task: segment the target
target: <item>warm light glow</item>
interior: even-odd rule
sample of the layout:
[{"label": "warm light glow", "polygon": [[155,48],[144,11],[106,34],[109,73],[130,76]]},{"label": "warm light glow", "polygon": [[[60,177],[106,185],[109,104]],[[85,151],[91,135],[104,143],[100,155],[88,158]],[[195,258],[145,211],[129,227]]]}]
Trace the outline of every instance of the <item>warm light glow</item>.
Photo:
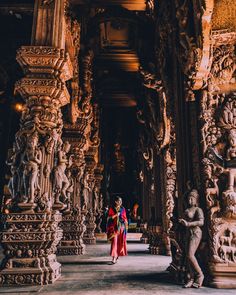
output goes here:
[{"label": "warm light glow", "polygon": [[16,103],[14,107],[17,112],[22,112],[23,108],[23,105],[20,103]]}]

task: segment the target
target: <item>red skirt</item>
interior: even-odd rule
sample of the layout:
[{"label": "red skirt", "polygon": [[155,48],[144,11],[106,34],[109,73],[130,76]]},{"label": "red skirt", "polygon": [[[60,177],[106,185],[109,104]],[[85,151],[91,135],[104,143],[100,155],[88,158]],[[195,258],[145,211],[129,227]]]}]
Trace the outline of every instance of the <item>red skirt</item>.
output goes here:
[{"label": "red skirt", "polygon": [[112,257],[125,256],[127,255],[127,250],[126,235],[124,232],[124,228],[121,228],[119,232],[111,239],[111,247],[110,254]]}]

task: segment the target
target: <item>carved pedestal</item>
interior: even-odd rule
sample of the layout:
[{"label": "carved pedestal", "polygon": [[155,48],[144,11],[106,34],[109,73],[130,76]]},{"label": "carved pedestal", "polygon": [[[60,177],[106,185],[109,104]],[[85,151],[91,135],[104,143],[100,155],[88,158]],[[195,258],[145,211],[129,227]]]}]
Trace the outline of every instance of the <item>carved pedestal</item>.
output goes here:
[{"label": "carved pedestal", "polygon": [[61,273],[61,265],[57,262],[55,254],[56,247],[62,236],[62,230],[58,228],[58,224],[61,220],[61,214],[59,213],[50,214],[40,213],[36,214],[11,213],[7,214],[2,214],[1,221],[4,225],[1,235],[1,243],[4,250],[5,257],[2,262],[0,273],[0,285],[44,285],[52,283],[60,277]]},{"label": "carved pedestal", "polygon": [[[179,237],[180,239],[179,235],[178,237],[179,231],[175,230],[170,231],[169,236],[170,240],[170,244],[172,260],[168,268],[167,269],[169,272],[174,281],[179,284],[184,284],[185,276],[186,269],[184,263],[185,259],[183,251],[183,247],[182,243],[179,243]],[[183,243],[184,239],[182,239]]]},{"label": "carved pedestal", "polygon": [[83,239],[85,244],[94,244],[96,243],[95,230],[96,226],[95,219],[96,219],[94,215],[92,210],[89,210],[86,216],[85,224],[86,226],[86,230]]},{"label": "carved pedestal", "polygon": [[141,228],[142,235],[140,239],[141,242],[147,244],[148,242],[148,234],[147,223],[142,223],[144,224],[140,224],[140,228]]},{"label": "carved pedestal", "polygon": [[214,223],[214,228],[215,230],[212,235],[213,240],[213,255],[211,261],[209,262],[210,282],[210,286],[218,288],[236,288],[236,220],[233,221],[229,219],[225,218],[217,218]]},{"label": "carved pedestal", "polygon": [[150,226],[149,229],[149,244],[150,242],[149,250],[151,254],[160,255],[170,255],[170,247],[167,247],[166,244],[167,244],[166,241],[167,238],[163,233],[160,226]]},{"label": "carved pedestal", "polygon": [[57,251],[58,255],[83,255],[85,251],[85,245],[83,240],[83,236],[86,229],[86,227],[84,223],[85,218],[84,214],[79,213],[71,215],[66,215],[62,217],[62,221],[60,224],[63,230],[63,237],[59,244]]}]

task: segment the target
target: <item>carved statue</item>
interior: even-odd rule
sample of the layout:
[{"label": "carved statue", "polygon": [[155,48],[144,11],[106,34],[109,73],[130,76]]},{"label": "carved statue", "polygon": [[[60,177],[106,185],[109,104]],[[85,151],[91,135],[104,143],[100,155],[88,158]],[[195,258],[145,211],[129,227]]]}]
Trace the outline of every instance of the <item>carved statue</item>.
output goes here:
[{"label": "carved statue", "polygon": [[47,153],[51,154],[54,147],[55,149],[55,146],[58,140],[60,140],[60,134],[57,129],[53,129],[50,134],[47,134],[45,141],[45,145]]},{"label": "carved statue", "polygon": [[69,168],[66,172],[66,176],[69,182],[69,185],[67,189],[66,190],[66,199],[62,201],[67,205],[67,208],[62,212],[66,213],[69,213],[71,208],[72,198],[71,199],[74,189],[74,185],[72,176],[71,171]]},{"label": "carved statue", "polygon": [[16,197],[19,187],[19,175],[17,167],[17,155],[16,146],[14,143],[13,146],[11,153],[8,158],[6,162],[6,164],[10,166],[11,173],[11,177],[9,181],[8,186],[10,193],[13,199]]},{"label": "carved statue", "polygon": [[71,158],[67,159],[67,153],[69,152],[70,148],[70,144],[67,140],[63,145],[61,150],[59,150],[58,155],[58,164],[55,168],[54,173],[54,185],[55,199],[54,203],[57,204],[63,204],[60,200],[60,196],[62,196],[64,200],[67,199],[66,191],[70,185],[70,183],[65,173],[66,168],[71,165]]},{"label": "carved statue", "polygon": [[[236,158],[236,131],[235,129],[231,129],[228,136],[228,140],[230,145],[226,153],[226,159],[230,161],[231,160],[235,160]],[[234,191],[234,186],[236,178],[236,162],[233,166],[228,168],[229,170],[228,186],[228,190],[230,191]]]},{"label": "carved statue", "polygon": [[46,213],[49,214],[51,213],[52,203],[52,202],[49,197],[48,194],[49,193],[44,193],[41,197],[39,201],[38,207],[40,210],[41,211]]},{"label": "carved statue", "polygon": [[93,207],[94,211],[95,216],[98,212],[99,210],[99,198],[98,189],[96,186],[94,189],[94,209]]},{"label": "carved statue", "polygon": [[234,189],[235,188],[236,180],[236,129],[230,129],[228,133],[228,143],[229,145],[224,156],[218,153],[218,151],[214,148],[209,148],[208,150],[209,156],[222,171],[223,172],[228,175],[228,183],[225,191],[223,191],[222,195],[224,206],[224,214],[229,217],[236,217],[236,193]]},{"label": "carved statue", "polygon": [[103,197],[102,193],[100,193],[99,200],[99,210],[102,211],[103,209]]},{"label": "carved statue", "polygon": [[184,287],[188,288],[192,287],[197,288],[201,287],[204,279],[204,276],[201,269],[195,256],[196,251],[198,248],[201,241],[202,236],[202,232],[200,228],[204,223],[204,217],[202,209],[198,207],[197,202],[198,204],[198,198],[199,196],[197,190],[191,190],[188,196],[188,203],[189,207],[185,210],[184,214],[185,218],[179,219],[180,224],[182,224],[186,229],[186,246],[187,268],[190,277]]},{"label": "carved statue", "polygon": [[35,191],[38,186],[38,181],[39,165],[41,164],[42,160],[42,154],[41,150],[37,147],[38,145],[38,140],[39,140],[38,136],[35,132],[33,135],[28,138],[28,140],[24,156],[22,161],[24,166],[23,173],[23,178],[24,192],[26,199],[23,201],[30,203],[34,203],[35,195]]},{"label": "carved statue", "polygon": [[87,171],[84,174],[83,186],[82,193],[83,200],[82,201],[82,210],[86,210],[88,209],[89,195],[90,190],[89,183],[88,178],[89,180],[89,175]]}]

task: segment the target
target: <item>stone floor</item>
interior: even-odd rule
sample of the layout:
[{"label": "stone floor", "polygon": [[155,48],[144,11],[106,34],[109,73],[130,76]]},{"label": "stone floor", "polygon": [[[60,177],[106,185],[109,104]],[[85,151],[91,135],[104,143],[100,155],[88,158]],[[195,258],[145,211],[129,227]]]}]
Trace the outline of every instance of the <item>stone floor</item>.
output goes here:
[{"label": "stone floor", "polygon": [[175,294],[191,295],[200,294],[211,294],[215,295],[230,294],[236,294],[236,290],[220,290],[204,287],[200,289],[184,289],[180,286],[175,284],[168,279],[168,275],[165,270],[170,262],[170,257],[152,255],[148,254],[147,245],[132,241],[128,242],[128,247],[129,255],[126,257],[121,257],[116,265],[110,263],[111,259],[108,255],[110,245],[104,241],[100,241],[95,245],[87,246],[87,251],[86,255],[77,257],[68,256],[64,257],[59,257],[59,261],[62,263],[62,277],[53,285],[35,287],[0,287],[0,294],[31,294],[35,293],[46,294],[55,294],[102,295],[139,295],[156,294],[160,295]]}]

